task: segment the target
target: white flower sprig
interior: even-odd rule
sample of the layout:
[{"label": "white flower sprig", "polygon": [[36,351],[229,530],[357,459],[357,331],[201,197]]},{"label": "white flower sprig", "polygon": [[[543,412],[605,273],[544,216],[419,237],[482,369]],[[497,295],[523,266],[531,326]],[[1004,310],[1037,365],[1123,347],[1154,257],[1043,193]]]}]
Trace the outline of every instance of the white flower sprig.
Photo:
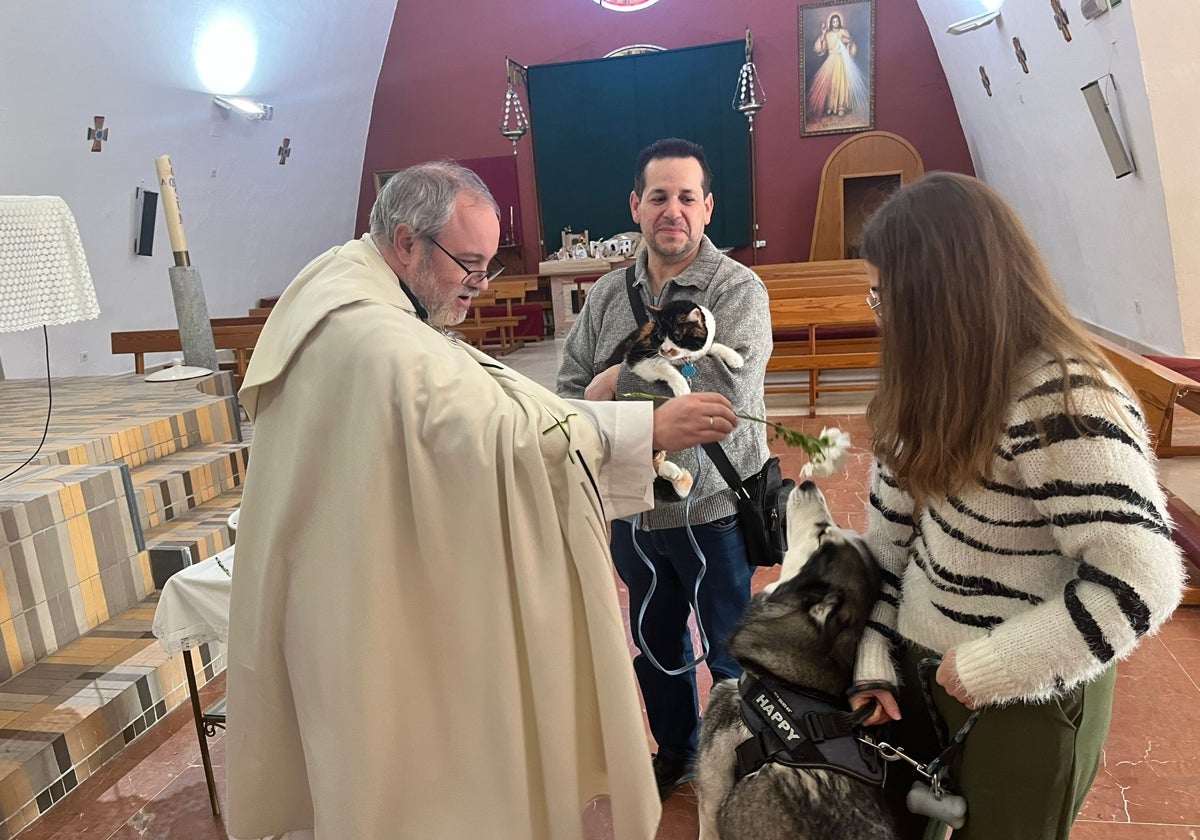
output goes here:
[{"label": "white flower sprig", "polygon": [[818,446],[815,452],[805,448],[810,460],[801,468],[801,475],[806,478],[814,476],[828,476],[843,469],[848,458],[851,442],[849,434],[836,427],[823,428],[817,438]]},{"label": "white flower sprig", "polygon": [[[780,423],[763,419],[735,411],[736,417],[761,423],[770,428],[775,437],[783,441],[786,446],[793,448],[802,448],[809,459],[800,470],[803,478],[829,476],[843,469],[848,458],[851,442],[849,434],[836,427],[826,427],[816,436],[793,429]],[[639,392],[619,394],[622,399],[637,399],[664,400],[670,397]]]}]

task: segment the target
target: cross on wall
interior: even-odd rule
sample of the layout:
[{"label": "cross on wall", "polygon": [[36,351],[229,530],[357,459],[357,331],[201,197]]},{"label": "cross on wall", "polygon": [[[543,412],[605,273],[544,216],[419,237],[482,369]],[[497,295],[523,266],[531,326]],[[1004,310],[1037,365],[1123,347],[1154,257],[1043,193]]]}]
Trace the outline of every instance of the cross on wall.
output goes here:
[{"label": "cross on wall", "polygon": [[279,159],[278,163],[285,166],[287,159],[291,154],[290,139],[285,137],[282,141],[282,145],[278,149],[277,154],[279,155]]},{"label": "cross on wall", "polygon": [[103,116],[92,116],[91,121],[91,127],[88,131],[88,139],[91,140],[91,151],[104,151],[100,144],[108,139],[108,128],[104,127],[104,120]]}]

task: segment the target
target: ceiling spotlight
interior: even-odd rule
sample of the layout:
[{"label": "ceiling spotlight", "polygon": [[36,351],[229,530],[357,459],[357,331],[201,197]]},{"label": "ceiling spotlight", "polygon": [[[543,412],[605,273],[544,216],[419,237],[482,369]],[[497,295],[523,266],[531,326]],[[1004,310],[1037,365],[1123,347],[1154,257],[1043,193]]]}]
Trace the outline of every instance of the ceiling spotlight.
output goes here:
[{"label": "ceiling spotlight", "polygon": [[238,97],[214,95],[213,99],[214,103],[224,109],[235,112],[251,120],[271,120],[273,116],[273,106],[256,102],[244,97]]}]

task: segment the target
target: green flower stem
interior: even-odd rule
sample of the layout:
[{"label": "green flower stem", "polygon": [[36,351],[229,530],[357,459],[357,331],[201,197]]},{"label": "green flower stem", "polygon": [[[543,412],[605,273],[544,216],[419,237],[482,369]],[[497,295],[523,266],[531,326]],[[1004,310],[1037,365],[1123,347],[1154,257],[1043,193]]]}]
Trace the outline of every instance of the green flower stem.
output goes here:
[{"label": "green flower stem", "polygon": [[[802,448],[808,456],[812,456],[822,451],[830,442],[796,430],[777,422],[770,421],[739,412],[734,413],[739,418],[761,423],[769,427],[777,438],[781,440],[790,448]],[[665,401],[671,397],[640,392],[629,392],[618,395],[624,399],[640,399],[658,401]]]}]

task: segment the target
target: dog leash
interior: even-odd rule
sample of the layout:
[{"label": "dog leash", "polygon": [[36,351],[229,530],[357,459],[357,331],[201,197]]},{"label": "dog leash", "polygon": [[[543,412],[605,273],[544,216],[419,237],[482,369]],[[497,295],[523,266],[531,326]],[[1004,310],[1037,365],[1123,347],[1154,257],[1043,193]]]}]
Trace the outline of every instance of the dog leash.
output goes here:
[{"label": "dog leash", "polygon": [[[637,541],[639,516],[634,517],[631,524],[631,541],[636,552],[651,573],[651,581],[641,605],[633,628],[641,652],[656,669],[669,676],[676,676],[695,669],[700,663],[705,661],[710,651],[710,644],[702,622],[698,605],[698,595],[701,582],[707,571],[707,560],[694,535],[690,521],[690,511],[693,497],[690,493],[685,502],[685,526],[689,541],[700,563],[696,577],[690,606],[695,617],[702,650],[697,658],[674,669],[665,668],[653,654],[644,639],[642,631],[642,622],[657,585],[657,571]],[[704,463],[696,446],[697,470],[695,485],[699,484],[704,471]]]},{"label": "dog leash", "polygon": [[965,740],[981,716],[984,709],[975,709],[960,729],[950,739],[944,722],[937,710],[933,699],[931,678],[941,663],[941,658],[932,657],[919,660],[918,671],[923,697],[944,749],[927,765],[906,754],[903,749],[882,741],[877,742],[868,735],[860,736],[859,741],[879,752],[885,762],[905,761],[928,782],[918,780],[914,782],[906,798],[906,805],[910,812],[936,820],[958,830],[966,823],[967,800],[961,794],[953,792],[950,776],[952,763],[965,747]]}]

